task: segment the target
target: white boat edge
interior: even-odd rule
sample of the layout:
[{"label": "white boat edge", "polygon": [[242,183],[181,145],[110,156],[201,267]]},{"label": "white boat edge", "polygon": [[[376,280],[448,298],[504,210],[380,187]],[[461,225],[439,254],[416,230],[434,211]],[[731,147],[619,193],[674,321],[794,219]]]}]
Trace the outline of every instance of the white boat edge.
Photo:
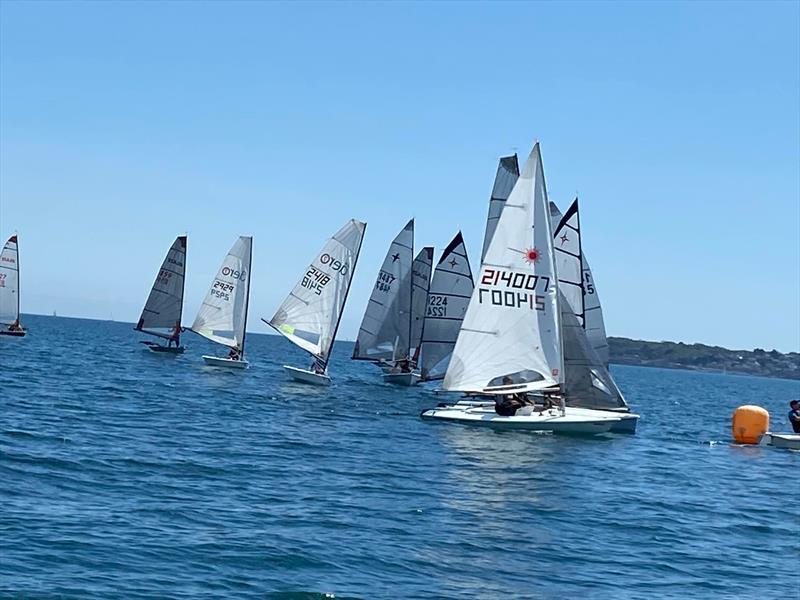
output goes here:
[{"label": "white boat edge", "polygon": [[203,355],[202,358],[207,365],[211,366],[240,369],[245,369],[249,367],[248,361],[244,360],[236,360],[228,358],[207,355]]},{"label": "white boat edge", "polygon": [[777,433],[767,432],[762,437],[760,443],[762,445],[768,445],[777,448],[795,450],[800,450],[800,434],[788,433]]},{"label": "white boat edge", "polygon": [[563,416],[558,408],[536,411],[521,409],[513,416],[501,416],[495,412],[493,403],[478,402],[441,406],[423,411],[420,416],[426,420],[439,420],[491,427],[497,429],[540,431],[549,431],[555,433],[597,434],[604,433],[634,433],[639,416],[631,413],[619,413],[598,410],[567,407]]},{"label": "white boat edge", "polygon": [[288,376],[289,375],[293,380],[304,383],[320,386],[327,386],[331,385],[331,378],[326,374],[320,374],[307,370],[287,365],[282,366]]},{"label": "white boat edge", "polygon": [[382,377],[384,382],[390,384],[410,387],[415,385],[420,381],[420,376],[418,373],[408,372],[403,373],[383,373]]}]

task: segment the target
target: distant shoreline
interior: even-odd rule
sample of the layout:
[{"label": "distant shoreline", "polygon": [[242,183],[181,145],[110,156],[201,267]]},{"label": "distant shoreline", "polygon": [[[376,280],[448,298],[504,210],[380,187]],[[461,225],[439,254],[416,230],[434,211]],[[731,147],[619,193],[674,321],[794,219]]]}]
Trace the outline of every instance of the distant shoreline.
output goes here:
[{"label": "distant shoreline", "polygon": [[774,350],[768,351],[758,348],[754,350],[734,350],[702,344],[688,344],[681,342],[655,342],[616,337],[609,337],[610,362],[616,364],[688,370],[692,371],[747,375],[796,380],[800,380],[800,353],[794,352],[784,354]]},{"label": "distant shoreline", "polygon": [[[800,352],[781,353],[776,350],[767,351],[759,348],[752,350],[733,350],[717,346],[664,341],[658,342],[639,340],[621,337],[609,337],[609,354],[611,364],[686,370],[700,372],[747,375],[795,380],[800,380]],[[133,325],[133,322],[57,315],[56,318],[91,320]],[[251,334],[280,336],[276,333],[247,331]],[[32,316],[54,318],[51,314],[24,313]],[[353,340],[340,339],[337,341],[353,343]]]}]

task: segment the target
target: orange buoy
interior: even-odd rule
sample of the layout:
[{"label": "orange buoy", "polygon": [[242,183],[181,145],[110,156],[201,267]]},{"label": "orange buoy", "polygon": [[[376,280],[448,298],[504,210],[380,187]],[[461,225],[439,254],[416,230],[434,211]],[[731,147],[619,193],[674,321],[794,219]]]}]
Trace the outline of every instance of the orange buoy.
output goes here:
[{"label": "orange buoy", "polygon": [[734,411],[732,419],[732,431],[734,439],[738,442],[744,444],[758,444],[763,434],[767,432],[769,428],[769,414],[767,410],[761,407],[753,405],[745,405],[739,407]]}]

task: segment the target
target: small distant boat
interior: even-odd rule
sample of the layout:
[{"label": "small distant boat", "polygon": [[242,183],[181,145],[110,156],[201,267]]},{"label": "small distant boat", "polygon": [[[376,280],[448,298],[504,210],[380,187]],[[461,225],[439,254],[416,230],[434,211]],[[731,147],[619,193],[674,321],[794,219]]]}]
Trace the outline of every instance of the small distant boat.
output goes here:
[{"label": "small distant boat", "polygon": [[10,237],[0,254],[0,335],[15,337],[22,337],[26,335],[26,330],[20,325],[20,299],[18,238],[16,234]]},{"label": "small distant boat", "polygon": [[240,236],[226,256],[215,277],[191,327],[192,331],[214,342],[230,348],[230,354],[226,357],[202,355],[204,362],[210,366],[244,369],[249,366],[244,355],[252,256],[252,236]]},{"label": "small distant boat", "polygon": [[313,364],[309,370],[285,365],[284,369],[289,376],[300,382],[325,386],[332,382],[327,372],[329,359],[347,299],[351,283],[362,245],[366,224],[355,220],[351,220],[329,239],[306,270],[301,278],[270,320],[261,319],[313,357]]},{"label": "small distant boat", "polygon": [[166,345],[150,341],[143,341],[150,351],[165,355],[173,355],[182,354],[186,348],[180,344],[181,324],[185,282],[185,268],[187,245],[187,236],[178,236],[170,248],[160,268],[140,317],[134,329],[153,336],[166,340]]},{"label": "small distant boat", "polygon": [[449,363],[474,287],[472,273],[462,235],[460,231],[445,249],[435,269],[427,298],[427,304],[420,348],[419,364],[421,381],[431,381],[443,379]]},{"label": "small distant boat", "polygon": [[413,372],[422,334],[426,301],[432,263],[433,248],[425,248],[413,259],[414,221],[412,218],[391,243],[375,282],[359,331],[352,358],[372,362],[381,368],[385,382],[411,386],[418,381],[419,375]]},{"label": "small distant boat", "polygon": [[[634,429],[638,415],[566,406],[564,315],[574,316],[561,289],[555,258],[553,234],[540,151],[538,143],[534,147],[503,208],[482,262],[481,273],[469,303],[443,384],[445,390],[490,397],[537,394],[544,399],[542,405],[528,404],[507,412],[487,402],[462,402],[441,405],[423,412],[421,418],[490,426],[496,428],[583,434],[603,433],[618,428],[623,421],[632,421]],[[578,323],[577,330],[584,335]]]}]

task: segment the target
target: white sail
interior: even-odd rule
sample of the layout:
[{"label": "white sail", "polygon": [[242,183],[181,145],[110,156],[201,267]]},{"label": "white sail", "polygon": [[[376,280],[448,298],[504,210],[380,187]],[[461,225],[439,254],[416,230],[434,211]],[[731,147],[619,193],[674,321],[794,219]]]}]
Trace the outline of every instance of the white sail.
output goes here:
[{"label": "white sail", "polygon": [[135,329],[154,335],[168,339],[178,339],[180,334],[183,303],[187,241],[187,236],[178,236],[169,250],[161,266]]},{"label": "white sail", "polygon": [[217,343],[243,351],[247,314],[252,252],[252,237],[240,236],[225,258],[199,310],[191,330]]},{"label": "white sail", "polygon": [[519,175],[519,168],[517,155],[515,155],[500,158],[491,195],[486,225],[484,240],[481,257],[481,261],[485,257],[489,244],[493,236],[504,205],[516,182]]},{"label": "white sail", "polygon": [[412,264],[411,276],[412,280],[412,297],[410,349],[414,349],[414,355],[418,356],[420,349],[431,275],[433,258],[433,247],[424,247],[418,254]]},{"label": "white sail", "polygon": [[0,324],[9,325],[17,324],[19,320],[19,270],[17,236],[13,235],[8,240],[0,254]]},{"label": "white sail", "polygon": [[433,380],[443,378],[450,360],[474,287],[473,278],[461,232],[459,232],[445,249],[434,272],[430,286],[423,332],[419,364],[422,380]]},{"label": "white sail", "polygon": [[351,220],[329,239],[305,271],[302,277],[268,323],[295,344],[320,360],[323,364],[327,363],[344,307],[360,251],[366,224],[355,220]]},{"label": "white sail", "polygon": [[526,162],[521,175],[508,198],[485,256],[444,381],[444,389],[456,391],[487,392],[499,391],[511,380],[516,390],[534,390],[560,385],[563,381],[558,288],[553,252],[553,242],[546,188],[539,146],[537,142]]},{"label": "white sail", "polygon": [[[600,300],[585,251],[581,248],[582,264],[582,274],[584,294],[583,299],[583,317],[581,321],[590,344],[604,365],[608,367],[609,357],[609,350],[604,321]],[[550,207],[552,220],[556,225],[562,220],[562,214],[552,201]],[[558,239],[555,246],[558,247]]]},{"label": "white sail", "polygon": [[411,219],[393,241],[386,256],[379,272],[360,327],[352,358],[359,360],[398,360],[408,356],[410,344],[411,281],[410,274],[413,257],[414,220]]}]

